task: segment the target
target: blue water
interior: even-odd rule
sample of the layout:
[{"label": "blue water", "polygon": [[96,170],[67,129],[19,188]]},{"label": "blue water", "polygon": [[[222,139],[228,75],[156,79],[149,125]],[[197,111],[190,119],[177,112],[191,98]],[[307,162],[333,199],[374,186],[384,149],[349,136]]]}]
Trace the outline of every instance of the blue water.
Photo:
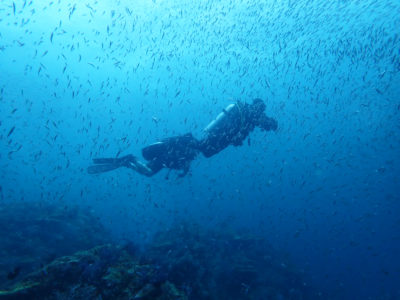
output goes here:
[{"label": "blue water", "polygon": [[[0,3],[0,152],[1,202],[50,201],[64,205],[77,205],[90,208],[117,237],[145,243],[154,233],[184,219],[196,222],[205,227],[246,228],[266,238],[277,249],[288,256],[304,274],[304,283],[334,299],[400,299],[400,151],[400,2],[395,0],[331,1],[316,0],[200,1],[181,0],[93,1],[69,1],[5,0]],[[267,102],[266,114],[279,122],[278,132],[263,132],[257,129],[250,135],[250,142],[240,147],[231,146],[209,159],[200,156],[193,162],[189,176],[179,179],[174,172],[166,179],[166,169],[150,179],[124,168],[96,176],[85,173],[92,158],[131,154],[139,156],[142,147],[165,137],[190,132],[199,138],[204,127],[228,104],[238,99],[249,102],[258,96]]]}]

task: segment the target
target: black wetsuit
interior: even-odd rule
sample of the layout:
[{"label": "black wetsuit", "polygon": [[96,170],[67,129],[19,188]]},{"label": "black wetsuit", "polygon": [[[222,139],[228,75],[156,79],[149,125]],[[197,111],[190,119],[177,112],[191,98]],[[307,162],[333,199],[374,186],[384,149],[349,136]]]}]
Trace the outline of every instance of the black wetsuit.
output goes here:
[{"label": "black wetsuit", "polygon": [[184,135],[171,137],[161,140],[161,141],[148,146],[142,149],[142,156],[148,161],[147,165],[155,174],[163,168],[183,170],[183,175],[186,174],[189,169],[190,163],[198,154],[198,142],[190,133]]}]

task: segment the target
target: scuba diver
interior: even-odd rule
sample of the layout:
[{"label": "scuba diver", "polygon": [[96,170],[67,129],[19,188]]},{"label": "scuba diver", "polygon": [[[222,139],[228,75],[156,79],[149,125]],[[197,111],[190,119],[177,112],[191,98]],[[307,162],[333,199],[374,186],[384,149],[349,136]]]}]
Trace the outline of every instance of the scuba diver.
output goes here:
[{"label": "scuba diver", "polygon": [[188,173],[191,161],[201,152],[204,156],[208,158],[218,153],[230,145],[240,146],[250,133],[257,127],[265,131],[277,130],[277,122],[275,119],[268,117],[265,113],[266,106],[262,99],[256,98],[252,104],[245,103],[238,101],[227,106],[204,130],[204,137],[200,140],[195,139],[190,132],[184,135],[167,138],[146,147],[142,149],[142,155],[147,161],[145,164],[132,155],[128,155],[120,158],[98,158],[92,159],[95,165],[88,167],[88,173],[91,174],[101,173],[123,167],[128,167],[143,175],[150,177],[157,173],[163,168],[173,169],[183,171],[177,176],[182,177]]}]

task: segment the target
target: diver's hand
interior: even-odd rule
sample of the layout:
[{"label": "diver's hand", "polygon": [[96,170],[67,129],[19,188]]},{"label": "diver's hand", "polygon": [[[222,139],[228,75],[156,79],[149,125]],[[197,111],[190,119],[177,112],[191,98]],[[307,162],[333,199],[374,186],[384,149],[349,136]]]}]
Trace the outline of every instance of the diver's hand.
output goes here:
[{"label": "diver's hand", "polygon": [[186,163],[186,164],[182,170],[182,172],[180,173],[178,173],[178,177],[181,178],[187,175],[188,172],[190,168],[190,163]]},{"label": "diver's hand", "polygon": [[271,130],[276,131],[278,128],[278,124],[276,120],[265,115],[264,115],[259,119],[258,126],[264,131],[269,131]]},{"label": "diver's hand", "polygon": [[183,173],[178,173],[177,177],[178,175],[178,178],[182,178],[185,177],[188,172],[186,171],[181,172]]}]

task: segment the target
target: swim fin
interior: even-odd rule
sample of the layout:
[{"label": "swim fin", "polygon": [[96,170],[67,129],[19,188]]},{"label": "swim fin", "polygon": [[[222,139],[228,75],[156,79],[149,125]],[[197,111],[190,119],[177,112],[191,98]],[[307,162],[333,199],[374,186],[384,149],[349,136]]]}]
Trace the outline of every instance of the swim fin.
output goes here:
[{"label": "swim fin", "polygon": [[114,170],[120,167],[120,164],[100,164],[96,165],[90,166],[87,168],[87,172],[90,174],[95,174],[102,173]]},{"label": "swim fin", "polygon": [[111,171],[123,166],[127,166],[130,162],[134,161],[137,159],[132,155],[126,155],[126,156],[119,158],[94,158],[92,163],[96,164],[87,168],[87,172],[90,174],[96,174]]},{"label": "swim fin", "polygon": [[113,164],[119,160],[118,158],[94,158],[93,161],[94,164]]}]

